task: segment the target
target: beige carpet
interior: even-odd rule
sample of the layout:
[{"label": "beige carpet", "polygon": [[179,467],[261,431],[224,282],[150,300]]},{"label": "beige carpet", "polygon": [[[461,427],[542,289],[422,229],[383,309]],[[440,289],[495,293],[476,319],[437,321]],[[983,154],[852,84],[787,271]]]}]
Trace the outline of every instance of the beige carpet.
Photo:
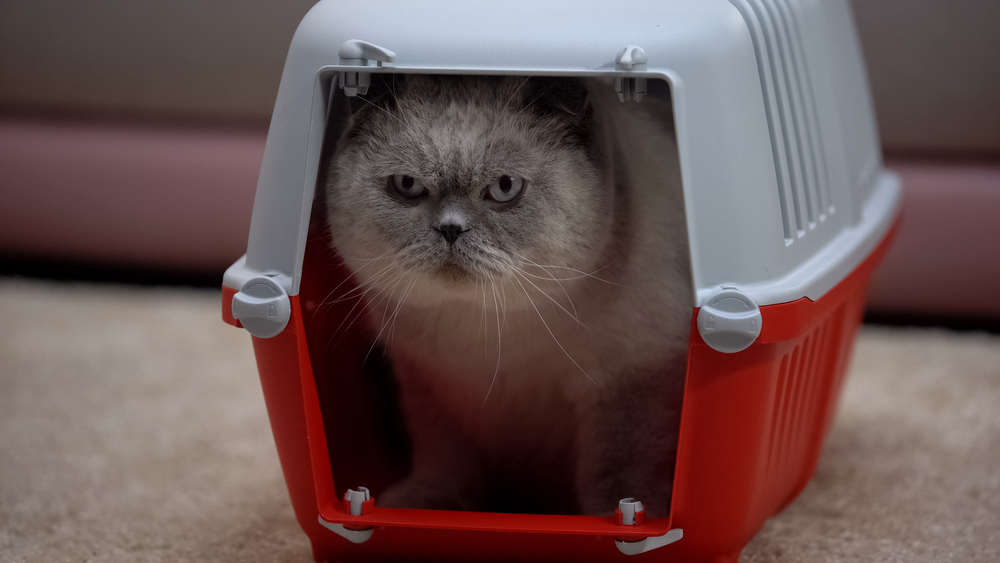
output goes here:
[{"label": "beige carpet", "polygon": [[[221,324],[219,292],[66,284],[0,278],[0,562],[184,562],[188,561],[311,562],[308,541],[295,524],[270,435],[247,333]],[[743,552],[742,562],[1000,562],[1000,336],[913,329],[867,329],[862,332],[839,419],[826,445],[816,476],[800,498],[766,527]]]}]

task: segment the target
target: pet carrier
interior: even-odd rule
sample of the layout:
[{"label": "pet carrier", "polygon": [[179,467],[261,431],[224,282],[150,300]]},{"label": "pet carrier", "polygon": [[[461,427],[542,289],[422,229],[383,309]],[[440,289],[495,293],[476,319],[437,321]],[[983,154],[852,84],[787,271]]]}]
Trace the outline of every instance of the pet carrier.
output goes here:
[{"label": "pet carrier", "polygon": [[[306,15],[292,41],[274,110],[255,199],[247,253],[226,272],[223,284],[223,317],[250,332],[275,441],[297,518],[312,542],[316,561],[381,560],[536,560],[603,561],[643,553],[642,559],[669,561],[733,561],[766,519],[780,511],[801,491],[814,471],[824,434],[829,427],[862,311],[867,279],[884,252],[897,214],[899,181],[883,169],[868,86],[847,0],[657,0],[626,2],[509,0],[505,2],[322,0]],[[332,92],[362,93],[374,73],[611,77],[624,104],[643,97],[650,79],[666,83],[673,106],[694,286],[688,359],[670,514],[644,519],[641,505],[623,503],[615,517],[393,509],[377,506],[378,487],[401,477],[400,454],[380,446],[393,413],[365,411],[373,391],[364,361],[372,341],[353,331],[329,347],[329,328],[313,314],[329,288],[350,276],[333,262],[318,219],[311,219]]]}]

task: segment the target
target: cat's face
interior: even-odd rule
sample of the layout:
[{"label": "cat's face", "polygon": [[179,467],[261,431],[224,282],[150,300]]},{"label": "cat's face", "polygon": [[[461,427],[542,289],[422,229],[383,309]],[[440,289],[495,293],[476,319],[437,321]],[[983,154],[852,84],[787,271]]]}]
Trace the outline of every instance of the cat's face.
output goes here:
[{"label": "cat's face", "polygon": [[490,283],[530,289],[549,285],[555,277],[563,283],[593,270],[610,236],[613,196],[610,179],[602,167],[593,114],[584,85],[576,81],[489,77],[373,77],[373,87],[366,99],[356,100],[350,131],[345,137],[331,167],[327,190],[328,216],[334,246],[362,284],[383,289],[420,282],[425,294],[481,300],[479,284]]}]

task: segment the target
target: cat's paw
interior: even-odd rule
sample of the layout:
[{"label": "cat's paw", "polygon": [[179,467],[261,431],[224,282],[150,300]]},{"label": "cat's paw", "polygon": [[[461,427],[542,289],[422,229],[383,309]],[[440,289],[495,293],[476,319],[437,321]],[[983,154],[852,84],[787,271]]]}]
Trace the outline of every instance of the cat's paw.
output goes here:
[{"label": "cat's paw", "polygon": [[427,478],[422,479],[410,477],[394,485],[379,495],[378,504],[382,506],[397,508],[408,508],[438,510],[463,511],[471,510],[476,500],[463,495],[456,489],[446,486],[444,479],[437,478],[433,479]]}]

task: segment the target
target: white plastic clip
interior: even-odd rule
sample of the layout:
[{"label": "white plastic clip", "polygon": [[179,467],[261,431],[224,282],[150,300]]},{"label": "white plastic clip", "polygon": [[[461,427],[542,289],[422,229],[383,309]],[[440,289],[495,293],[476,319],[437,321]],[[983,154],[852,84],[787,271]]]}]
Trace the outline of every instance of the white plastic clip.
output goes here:
[{"label": "white plastic clip", "polygon": [[[358,66],[365,67],[370,66],[370,62],[375,62],[377,67],[393,66],[396,56],[394,52],[365,41],[351,39],[342,44],[338,52],[339,64],[343,66]],[[339,85],[347,96],[366,95],[370,82],[370,73],[361,71],[341,71],[339,75]]]},{"label": "white plastic clip", "polygon": [[[653,550],[675,542],[683,537],[683,531],[679,529],[672,529],[664,535],[644,538],[636,541],[629,541],[616,539],[616,546],[624,555],[635,555]],[[639,526],[646,523],[645,506],[640,502],[632,498],[626,498],[619,501],[619,506],[616,511],[616,519],[620,517],[620,526]]]},{"label": "white plastic clip", "polygon": [[370,491],[365,487],[359,487],[358,490],[348,489],[344,497],[349,504],[349,510],[351,515],[356,516],[362,515],[363,511],[363,505],[362,503],[371,499]]},{"label": "white plastic clip", "polygon": [[[365,529],[350,529],[341,524],[327,522],[320,515],[317,520],[321,525],[353,543],[358,544],[366,542],[372,537],[374,529],[372,526]],[[363,514],[364,508],[363,503],[371,499],[370,491],[365,487],[358,487],[359,490],[349,489],[345,492],[344,499],[349,511],[352,516],[359,516]]]},{"label": "white plastic clip", "polygon": [[619,503],[619,509],[622,515],[622,525],[636,525],[637,516],[639,516],[640,523],[644,522],[644,514],[645,508],[642,503],[631,498],[621,499]]},{"label": "white plastic clip", "polygon": [[[647,71],[648,58],[643,49],[634,45],[628,45],[620,51],[616,57],[616,71]],[[640,103],[647,92],[647,78],[615,77],[615,88],[620,101],[633,99]]]},{"label": "white plastic clip", "polygon": [[616,546],[622,554],[631,555],[635,555],[647,552],[671,544],[683,538],[683,530],[678,528],[669,531],[665,534],[661,536],[650,537],[637,541],[628,541],[616,540]]},{"label": "white plastic clip", "polygon": [[325,521],[320,515],[317,520],[321,525],[353,543],[360,544],[369,540],[373,534],[374,528],[370,528],[363,530],[351,530],[346,528],[341,524],[336,524]]}]

